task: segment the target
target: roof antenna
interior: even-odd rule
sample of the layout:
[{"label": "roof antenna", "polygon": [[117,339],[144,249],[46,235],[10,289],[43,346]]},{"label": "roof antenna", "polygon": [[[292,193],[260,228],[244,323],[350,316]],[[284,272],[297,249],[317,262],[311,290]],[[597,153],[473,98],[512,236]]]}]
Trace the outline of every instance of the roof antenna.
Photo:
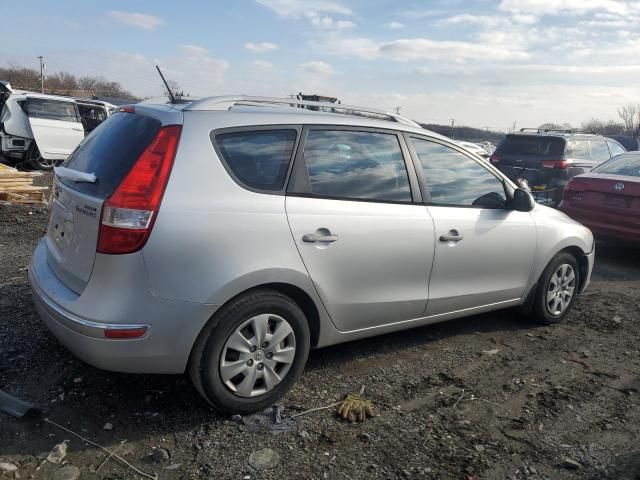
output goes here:
[{"label": "roof antenna", "polygon": [[173,103],[177,103],[175,98],[167,82],[158,65],[156,65],[156,68],[167,90],[170,99],[170,103],[175,104]]}]

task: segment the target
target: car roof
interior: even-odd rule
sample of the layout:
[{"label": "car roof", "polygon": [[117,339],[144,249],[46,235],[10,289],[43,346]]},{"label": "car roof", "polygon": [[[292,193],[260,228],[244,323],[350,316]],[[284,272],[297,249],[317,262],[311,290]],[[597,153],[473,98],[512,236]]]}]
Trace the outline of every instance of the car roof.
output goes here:
[{"label": "car roof", "polygon": [[15,100],[30,98],[35,98],[67,102],[72,103],[77,103],[73,98],[61,96],[53,95],[42,94],[34,92],[24,91],[15,91],[14,89],[14,93],[9,97]]},{"label": "car roof", "polygon": [[[263,124],[314,124],[337,125],[371,128],[381,128],[415,133],[449,141],[452,139],[421,127],[417,123],[398,115],[375,109],[322,102],[301,101],[294,99],[272,99],[277,104],[272,104],[267,101],[268,97],[256,97],[240,96],[238,97],[211,97],[203,99],[180,99],[180,103],[169,103],[166,97],[148,99],[135,105],[163,111],[173,110],[185,113],[194,112],[207,112],[218,115],[247,115],[249,123]],[[316,107],[334,111],[318,111],[286,105],[288,103],[300,105],[306,107]],[[347,111],[339,114],[338,111]],[[206,102],[210,102],[211,108]]]},{"label": "car roof", "polygon": [[526,136],[539,137],[547,137],[567,139],[571,138],[588,139],[593,138],[604,139],[604,136],[591,132],[585,132],[565,130],[556,130],[548,129],[550,130],[539,129],[536,131],[533,129],[521,129],[520,131],[507,134],[506,137]]}]

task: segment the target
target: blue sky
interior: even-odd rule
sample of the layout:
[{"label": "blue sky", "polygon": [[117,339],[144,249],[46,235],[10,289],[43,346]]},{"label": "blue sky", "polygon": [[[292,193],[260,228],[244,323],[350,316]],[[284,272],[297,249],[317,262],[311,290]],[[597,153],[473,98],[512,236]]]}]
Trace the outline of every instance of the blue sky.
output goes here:
[{"label": "blue sky", "polygon": [[339,96],[344,102],[387,108],[402,107],[402,113],[419,121],[448,123],[452,117],[459,124],[506,129],[517,120],[519,126],[533,126],[550,121],[577,125],[590,118],[615,118],[618,106],[640,100],[640,8],[634,0],[427,0],[420,1],[366,0],[253,0],[189,2],[111,0],[107,2],[23,0],[13,21],[3,23],[3,44],[0,48],[0,64],[16,63],[37,68],[37,55],[44,55],[50,72],[64,70],[81,75],[103,75],[142,96],[157,96],[162,90],[153,67],[157,62],[185,91],[197,96],[236,93],[283,96],[301,91]]}]

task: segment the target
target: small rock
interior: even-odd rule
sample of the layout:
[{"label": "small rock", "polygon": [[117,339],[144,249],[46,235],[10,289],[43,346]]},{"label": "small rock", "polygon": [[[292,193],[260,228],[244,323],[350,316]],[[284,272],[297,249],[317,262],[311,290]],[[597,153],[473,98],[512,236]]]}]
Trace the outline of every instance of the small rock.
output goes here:
[{"label": "small rock", "polygon": [[368,442],[370,441],[372,437],[371,436],[370,434],[363,432],[358,435],[358,437],[361,441]]},{"label": "small rock", "polygon": [[164,468],[164,470],[175,470],[181,467],[182,465],[182,463],[175,463],[162,468]]},{"label": "small rock", "polygon": [[562,466],[565,468],[575,470],[579,469],[583,466],[578,462],[568,457],[563,457],[562,460]]},{"label": "small rock", "polygon": [[17,471],[18,467],[15,465],[11,463],[5,462],[0,462],[0,472],[3,472],[8,473]]},{"label": "small rock", "polygon": [[536,467],[530,466],[528,467],[531,474],[535,474],[534,475],[538,473],[536,469],[534,468]]},{"label": "small rock", "polygon": [[611,431],[609,430],[613,430],[613,428],[614,428],[612,424],[608,423],[606,424],[605,425],[605,429]]},{"label": "small rock", "polygon": [[483,445],[479,444],[473,446],[477,452],[484,452],[485,448]]},{"label": "small rock", "polygon": [[310,434],[305,430],[301,430],[299,434],[304,440],[309,440],[310,438]]},{"label": "small rock", "polygon": [[151,455],[154,461],[158,462],[159,463],[169,460],[170,456],[169,451],[163,448],[155,448],[152,453]]},{"label": "small rock", "polygon": [[243,480],[249,480],[251,479],[250,475],[245,475],[243,478]]},{"label": "small rock", "polygon": [[75,378],[74,378],[73,382],[76,384],[82,383],[83,379],[82,377],[77,377]]},{"label": "small rock", "polygon": [[489,356],[492,356],[497,354],[502,350],[498,349],[493,349],[491,350],[487,350],[482,352],[482,354]]},{"label": "small rock", "polygon": [[622,319],[621,318],[619,315],[614,315],[613,320],[613,322],[620,324]]},{"label": "small rock", "polygon": [[66,456],[67,448],[67,444],[65,440],[63,442],[54,446],[48,455],[46,459],[49,463],[56,464],[61,464],[63,460]]},{"label": "small rock", "polygon": [[109,423],[106,423],[103,427],[104,430],[113,430],[113,424]]},{"label": "small rock", "polygon": [[78,467],[68,465],[61,468],[54,473],[52,480],[77,480],[80,476],[80,471]]},{"label": "small rock", "polygon": [[240,423],[242,422],[242,416],[238,414],[235,414],[231,416],[231,419],[233,422]]},{"label": "small rock", "polygon": [[265,449],[258,450],[251,453],[248,460],[249,465],[258,470],[264,470],[273,468],[279,464],[280,460],[279,454],[275,451],[269,448],[263,448]]}]

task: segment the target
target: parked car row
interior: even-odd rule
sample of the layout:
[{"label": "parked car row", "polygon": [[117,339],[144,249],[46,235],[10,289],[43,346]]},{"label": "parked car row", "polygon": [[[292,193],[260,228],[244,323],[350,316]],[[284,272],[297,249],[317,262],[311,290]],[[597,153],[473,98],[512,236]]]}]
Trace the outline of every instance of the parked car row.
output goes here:
[{"label": "parked car row", "polygon": [[34,169],[49,170],[66,159],[85,137],[112,113],[116,106],[104,102],[87,99],[80,99],[22,91],[14,91],[9,83],[0,81],[0,150],[4,157],[17,163],[25,163]]}]

